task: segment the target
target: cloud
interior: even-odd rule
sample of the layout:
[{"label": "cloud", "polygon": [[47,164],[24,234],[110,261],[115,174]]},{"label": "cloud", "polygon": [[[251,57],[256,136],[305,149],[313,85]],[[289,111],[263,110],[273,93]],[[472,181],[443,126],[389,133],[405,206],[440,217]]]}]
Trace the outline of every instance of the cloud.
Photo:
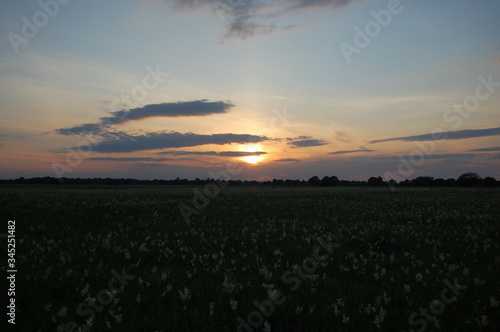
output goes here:
[{"label": "cloud", "polygon": [[110,161],[129,162],[157,162],[172,161],[179,160],[181,159],[163,158],[141,157],[94,157],[90,158],[86,158],[89,160],[102,161]]},{"label": "cloud", "polygon": [[274,161],[278,162],[296,162],[301,160],[298,159],[288,158],[285,158],[276,160]]},{"label": "cloud", "polygon": [[267,154],[267,152],[259,151],[254,152],[236,151],[225,151],[221,152],[209,151],[163,151],[156,154],[165,154],[177,156],[184,155],[205,155],[212,156],[235,157],[258,156],[260,155]]},{"label": "cloud", "polygon": [[204,135],[192,133],[166,132],[155,132],[142,135],[130,135],[124,132],[109,132],[104,135],[105,139],[92,147],[92,151],[97,152],[130,152],[148,150],[154,150],[168,148],[173,148],[188,147],[211,144],[222,145],[236,143],[244,144],[262,142],[271,139],[267,137],[247,134],[231,134],[233,133]]},{"label": "cloud", "polygon": [[308,136],[301,136],[295,139],[291,138],[286,139],[290,142],[288,144],[293,146],[295,148],[301,147],[305,147],[320,146],[328,144],[325,140],[314,139]]},{"label": "cloud", "polygon": [[500,135],[500,127],[495,128],[483,129],[464,130],[448,132],[442,132],[431,134],[426,134],[422,135],[391,138],[370,141],[369,143],[376,143],[392,141],[420,141],[443,140],[454,140],[472,138],[480,137],[493,136]]},{"label": "cloud", "polygon": [[307,10],[320,9],[329,9],[333,10],[345,7],[360,0],[250,0],[162,0],[166,3],[172,4],[175,8],[186,11],[203,8],[212,10],[216,13],[220,20],[229,22],[226,26],[225,40],[233,38],[245,39],[260,35],[270,34],[279,31],[285,31],[293,29],[300,25],[277,25],[274,21],[279,18],[285,18],[290,16]]},{"label": "cloud", "polygon": [[75,135],[90,134],[97,135],[106,130],[109,126],[124,123],[130,121],[134,121],[156,117],[182,117],[205,116],[215,114],[223,114],[228,112],[235,105],[230,102],[218,101],[211,102],[206,99],[192,101],[150,104],[143,107],[126,110],[111,112],[112,117],[101,117],[99,123],[90,123],[68,128],[56,129],[56,133],[63,135]]},{"label": "cloud", "polygon": [[418,160],[423,159],[427,160],[434,159],[438,160],[441,159],[446,159],[469,158],[473,158],[477,156],[476,154],[458,153],[456,154],[433,154],[418,156],[420,155],[405,155],[407,156],[399,155],[385,155],[374,157],[373,159],[381,159],[391,160],[396,159],[400,160],[402,159],[409,160],[413,160],[417,159]]},{"label": "cloud", "polygon": [[234,107],[233,103],[220,101],[211,102],[205,99],[192,101],[155,104],[147,105],[141,108],[112,112],[113,116],[101,118],[101,122],[113,124],[120,124],[128,121],[139,120],[154,117],[180,117],[203,116],[218,114],[227,113],[230,108]]},{"label": "cloud", "polygon": [[469,150],[470,151],[477,152],[481,152],[496,151],[500,151],[500,147],[490,147],[488,148],[481,148]]},{"label": "cloud", "polygon": [[374,152],[375,150],[368,149],[361,147],[360,148],[360,149],[356,150],[338,151],[328,153],[331,155],[347,154],[361,152]]},{"label": "cloud", "polygon": [[[465,158],[473,158],[477,155],[473,154],[457,153],[459,154],[432,154],[425,156],[425,159],[446,159]],[[414,159],[416,157],[414,156],[407,156],[404,158],[410,159],[410,158]]]},{"label": "cloud", "polygon": [[97,135],[102,132],[104,128],[101,124],[97,124],[89,123],[90,124],[85,124],[78,126],[67,128],[56,129],[55,132],[61,135],[67,135],[65,136],[74,135],[86,134],[89,135]]}]

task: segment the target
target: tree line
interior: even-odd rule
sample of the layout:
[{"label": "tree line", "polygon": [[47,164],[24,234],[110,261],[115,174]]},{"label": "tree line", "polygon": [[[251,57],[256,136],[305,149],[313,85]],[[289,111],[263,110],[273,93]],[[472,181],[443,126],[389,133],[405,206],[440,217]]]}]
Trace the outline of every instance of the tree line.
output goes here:
[{"label": "tree line", "polygon": [[[416,187],[500,187],[500,182],[492,177],[488,177],[482,178],[479,174],[470,172],[460,175],[457,179],[451,178],[436,178],[429,176],[420,176],[413,179],[408,179],[398,182],[394,180],[385,181],[382,177],[371,177],[366,181],[341,180],[334,176],[325,176],[321,178],[314,176],[307,180],[279,179],[275,179],[267,181],[243,180],[236,180],[220,181],[235,186],[261,185],[268,186],[349,186],[353,187],[360,186],[381,187],[385,186]],[[205,185],[215,180],[209,178],[205,179],[197,178],[193,180],[183,179],[178,178],[169,180],[162,179],[146,180],[127,178],[69,178],[41,177],[27,178],[21,177],[16,179],[0,180],[0,184],[30,184],[53,185]]]}]

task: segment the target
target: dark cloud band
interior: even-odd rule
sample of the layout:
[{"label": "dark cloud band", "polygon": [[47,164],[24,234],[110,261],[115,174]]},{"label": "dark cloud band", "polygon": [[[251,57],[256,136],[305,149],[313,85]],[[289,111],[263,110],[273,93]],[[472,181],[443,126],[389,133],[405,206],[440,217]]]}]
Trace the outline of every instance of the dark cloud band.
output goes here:
[{"label": "dark cloud band", "polygon": [[453,140],[473,138],[480,137],[493,136],[500,135],[500,127],[497,128],[466,130],[447,132],[443,132],[427,134],[422,135],[391,138],[370,141],[370,143],[378,143],[392,141],[424,141],[447,140]]},{"label": "dark cloud band", "polygon": [[189,147],[212,144],[218,145],[233,144],[231,143],[247,144],[256,143],[271,140],[267,137],[247,134],[234,134],[230,133],[224,134],[219,134],[203,135],[192,133],[166,132],[150,133],[143,135],[132,135],[122,132],[108,133],[103,141],[92,147],[92,151],[97,152],[106,152],[110,153],[119,152],[130,152],[148,150],[155,150],[167,148],[174,148]]}]

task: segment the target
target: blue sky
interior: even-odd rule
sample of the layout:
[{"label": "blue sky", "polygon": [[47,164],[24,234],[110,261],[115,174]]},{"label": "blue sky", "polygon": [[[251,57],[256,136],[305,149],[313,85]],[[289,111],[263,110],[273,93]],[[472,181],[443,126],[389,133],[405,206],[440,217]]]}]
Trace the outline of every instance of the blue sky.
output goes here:
[{"label": "blue sky", "polygon": [[[2,122],[0,126],[1,177],[62,176],[71,177],[206,178],[210,172],[224,169],[228,163],[240,165],[242,172],[235,177],[242,179],[303,178],[331,175],[346,179],[363,179],[379,175],[400,180],[417,176],[454,177],[469,171],[500,178],[498,149],[499,139],[500,72],[499,1],[400,1],[210,0],[116,1],[3,1],[0,13],[0,93]],[[347,59],[340,45],[356,45],[358,27],[365,35],[369,26],[378,30],[368,31],[370,42]],[[375,20],[373,13],[390,13],[390,20],[383,26]],[[454,133],[438,139],[424,139],[437,130]],[[468,109],[455,107],[469,101]],[[134,93],[136,97],[127,100],[124,95]],[[125,120],[113,122],[120,115]]]}]

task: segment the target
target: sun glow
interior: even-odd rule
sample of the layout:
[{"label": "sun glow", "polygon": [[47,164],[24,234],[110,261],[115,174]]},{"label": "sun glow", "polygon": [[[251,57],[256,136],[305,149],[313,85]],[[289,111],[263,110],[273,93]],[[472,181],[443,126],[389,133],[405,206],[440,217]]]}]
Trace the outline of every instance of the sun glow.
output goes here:
[{"label": "sun glow", "polygon": [[[254,156],[249,156],[241,157],[242,160],[250,164],[256,164],[262,161],[265,158],[261,155],[252,155]],[[256,146],[242,146],[240,149],[241,151],[246,152],[253,152],[262,151]]]}]

